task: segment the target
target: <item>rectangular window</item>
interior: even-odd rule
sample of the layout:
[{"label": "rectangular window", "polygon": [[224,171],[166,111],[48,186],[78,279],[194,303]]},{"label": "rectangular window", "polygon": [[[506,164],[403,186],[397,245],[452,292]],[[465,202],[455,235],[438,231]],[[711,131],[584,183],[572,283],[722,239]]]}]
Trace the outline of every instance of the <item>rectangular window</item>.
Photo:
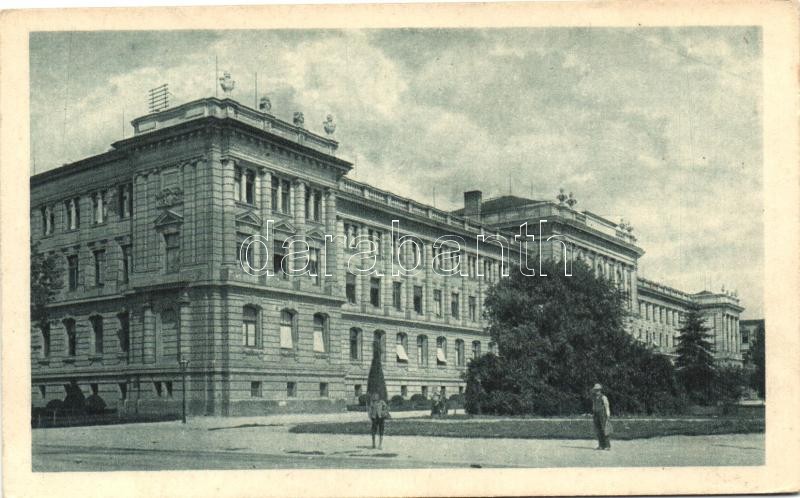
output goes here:
[{"label": "rectangular window", "polygon": [[354,385],[354,395],[356,399],[361,396],[362,392],[362,385],[358,384]]},{"label": "rectangular window", "polygon": [[283,246],[284,242],[279,240],[275,240],[273,244],[273,271],[274,275],[279,276],[284,279],[288,279],[288,272],[283,270],[284,264],[284,257],[287,255]]},{"label": "rectangular window", "polygon": [[91,383],[90,385],[90,389],[92,393],[92,395],[98,395],[99,393],[99,385],[96,383]]},{"label": "rectangular window", "polygon": [[94,224],[101,224],[105,221],[107,214],[107,205],[105,201],[105,192],[98,192],[92,195],[92,200],[93,220]]},{"label": "rectangular window", "polygon": [[132,184],[124,184],[119,187],[118,192],[118,212],[121,219],[125,219],[130,217],[132,212]]},{"label": "rectangular window", "polygon": [[68,265],[68,289],[72,291],[77,289],[79,267],[78,266],[78,255],[72,255],[67,257]]},{"label": "rectangular window", "polygon": [[428,358],[427,337],[423,336],[417,336],[417,360],[418,366],[428,366]]},{"label": "rectangular window", "polygon": [[242,177],[242,172],[241,168],[237,167],[236,166],[234,176],[234,199],[237,201],[242,201],[241,183]]},{"label": "rectangular window", "polygon": [[122,401],[126,401],[127,399],[127,384],[125,383],[120,383],[118,384],[120,395]]},{"label": "rectangular window", "polygon": [[346,273],[346,296],[348,303],[353,304],[357,303],[356,288],[356,276],[351,273]]},{"label": "rectangular window", "polygon": [[247,347],[257,347],[257,321],[258,313],[256,309],[248,306],[243,309],[243,320],[242,324],[243,338],[243,345]]},{"label": "rectangular window", "polygon": [[424,398],[428,398],[428,386],[421,386],[421,393]]},{"label": "rectangular window", "polygon": [[408,389],[407,385],[401,385],[400,390],[400,395],[405,398],[408,394]]},{"label": "rectangular window", "polygon": [[165,386],[167,394],[167,396],[171,398],[173,395],[173,386],[172,381],[165,381]]},{"label": "rectangular window", "polygon": [[173,273],[179,271],[181,263],[181,251],[179,235],[180,234],[174,233],[164,235],[165,247],[165,269],[167,273]]},{"label": "rectangular window", "polygon": [[459,293],[451,293],[451,316],[455,318],[459,318],[460,314],[460,304],[459,297],[460,299]]},{"label": "rectangular window", "polygon": [[93,331],[94,339],[94,353],[98,355],[103,354],[104,346],[103,320],[101,316],[94,316],[90,318]]},{"label": "rectangular window", "polygon": [[94,284],[99,287],[104,285],[105,277],[105,250],[97,250],[93,252],[94,258],[95,280]]},{"label": "rectangular window", "polygon": [[64,322],[66,330],[67,337],[68,349],[67,347],[68,356],[72,357],[76,356],[77,346],[77,340],[76,325],[74,320],[69,319]]},{"label": "rectangular window", "polygon": [[407,363],[409,359],[407,353],[407,337],[405,333],[398,333],[396,341],[396,353],[397,361],[403,363]]},{"label": "rectangular window", "polygon": [[350,330],[350,360],[361,360],[361,330],[354,328]]},{"label": "rectangular window", "polygon": [[43,358],[48,358],[50,355],[51,344],[50,325],[46,324],[41,328],[42,344],[42,349],[41,353]]},{"label": "rectangular window", "polygon": [[326,331],[327,323],[324,315],[316,314],[314,317],[313,342],[313,351],[317,353],[327,353],[327,335]]},{"label": "rectangular window", "polygon": [[456,342],[456,364],[459,368],[465,366],[465,356],[464,341],[459,338]]},{"label": "rectangular window", "polygon": [[157,396],[160,397],[162,396],[162,383],[159,381],[155,381],[154,384],[154,389]]},{"label": "rectangular window", "polygon": [[392,295],[393,305],[396,310],[402,310],[402,282],[393,282]]},{"label": "rectangular window", "polygon": [[297,387],[295,382],[287,382],[286,387],[286,389],[287,397],[292,398],[296,397],[297,395]]},{"label": "rectangular window", "polygon": [[370,302],[373,307],[380,307],[380,279],[376,278],[370,278]]},{"label": "rectangular window", "polygon": [[320,249],[316,248],[309,248],[309,265],[308,267],[309,273],[315,285],[319,285],[321,280],[319,269]]},{"label": "rectangular window", "polygon": [[437,340],[437,347],[436,356],[438,365],[447,365],[447,343],[445,337],[438,337]]},{"label": "rectangular window", "polygon": [[263,396],[262,387],[262,383],[259,381],[252,381],[250,387],[250,393],[251,397],[259,397],[259,398]]},{"label": "rectangular window", "polygon": [[442,295],[441,290],[435,289],[433,292],[434,309],[436,316],[442,316]]},{"label": "rectangular window", "polygon": [[131,245],[125,245],[121,246],[122,258],[122,264],[121,283],[128,283],[129,281],[132,263]]},{"label": "rectangular window", "polygon": [[129,321],[129,316],[128,312],[124,312],[118,315],[119,322],[118,337],[119,347],[122,352],[128,352],[130,344]]},{"label": "rectangular window", "polygon": [[469,314],[469,319],[472,321],[476,321],[477,317],[477,305],[476,298],[473,296],[469,296],[468,300]]},{"label": "rectangular window", "polygon": [[474,341],[472,344],[472,357],[473,359],[477,359],[481,354],[481,346],[480,341]]},{"label": "rectangular window", "polygon": [[289,214],[291,212],[290,203],[290,199],[291,185],[290,181],[286,180],[281,180],[281,212]]},{"label": "rectangular window", "polygon": [[328,383],[324,382],[323,382],[319,384],[319,396],[323,398],[327,398],[329,396]]},{"label": "rectangular window", "polygon": [[418,314],[422,314],[423,312],[422,300],[423,296],[423,291],[421,286],[414,286],[413,293],[413,301],[414,311]]},{"label": "rectangular window", "polygon": [[244,201],[248,204],[254,204],[255,194],[255,177],[253,172],[248,170],[245,176],[245,196]]},{"label": "rectangular window", "polygon": [[280,180],[273,176],[271,179],[271,205],[273,212],[278,211],[280,203]]},{"label": "rectangular window", "polygon": [[289,311],[281,311],[280,336],[280,347],[286,349],[293,349],[294,345],[294,323],[293,325],[294,317]]}]

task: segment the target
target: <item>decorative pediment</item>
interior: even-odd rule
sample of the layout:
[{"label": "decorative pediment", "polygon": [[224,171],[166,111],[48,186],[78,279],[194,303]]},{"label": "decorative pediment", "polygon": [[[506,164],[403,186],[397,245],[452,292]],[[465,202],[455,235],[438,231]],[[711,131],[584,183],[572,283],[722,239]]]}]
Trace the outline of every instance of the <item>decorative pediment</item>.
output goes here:
[{"label": "decorative pediment", "polygon": [[279,231],[291,233],[295,233],[297,232],[296,227],[287,221],[282,221],[277,223],[276,224],[274,230]]},{"label": "decorative pediment", "polygon": [[179,224],[183,222],[183,217],[171,210],[165,210],[162,214],[158,216],[154,222],[154,225],[157,227],[169,225],[174,224]]},{"label": "decorative pediment", "polygon": [[236,216],[235,220],[237,223],[241,223],[249,225],[255,227],[262,227],[262,220],[255,212],[251,211],[246,211]]},{"label": "decorative pediment", "polygon": [[310,238],[321,240],[325,240],[324,234],[320,231],[315,229],[307,233],[307,237]]}]

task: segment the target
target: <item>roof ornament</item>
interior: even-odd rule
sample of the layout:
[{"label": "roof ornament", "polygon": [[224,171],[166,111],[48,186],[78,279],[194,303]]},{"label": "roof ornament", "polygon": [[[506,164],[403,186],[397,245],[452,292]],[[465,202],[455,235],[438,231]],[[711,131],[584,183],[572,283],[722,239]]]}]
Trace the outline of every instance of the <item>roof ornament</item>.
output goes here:
[{"label": "roof ornament", "polygon": [[557,197],[558,200],[560,205],[563,205],[567,199],[567,196],[563,188],[560,188]]},{"label": "roof ornament", "polygon": [[324,130],[328,136],[333,135],[336,129],[336,124],[334,121],[332,114],[328,114],[325,121],[322,123]]},{"label": "roof ornament", "polygon": [[229,71],[224,71],[223,76],[219,78],[220,86],[227,97],[231,93],[235,87],[235,81],[233,80]]},{"label": "roof ornament", "polygon": [[569,197],[566,201],[566,203],[572,210],[578,201],[574,198],[573,192],[569,192]]},{"label": "roof ornament", "polygon": [[263,112],[264,113],[268,113],[271,111],[272,105],[270,100],[267,96],[263,96],[260,98],[259,105],[259,111]]},{"label": "roof ornament", "polygon": [[304,116],[302,112],[294,112],[293,117],[293,124],[297,127],[303,128],[304,126]]}]

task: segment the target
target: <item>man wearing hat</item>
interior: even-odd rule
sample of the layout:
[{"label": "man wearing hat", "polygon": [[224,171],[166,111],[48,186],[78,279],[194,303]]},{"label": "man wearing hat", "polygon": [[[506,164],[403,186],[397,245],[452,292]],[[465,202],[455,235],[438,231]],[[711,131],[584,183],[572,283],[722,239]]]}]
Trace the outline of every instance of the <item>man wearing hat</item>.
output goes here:
[{"label": "man wearing hat", "polygon": [[596,449],[601,450],[611,450],[609,437],[612,431],[612,427],[610,421],[610,408],[608,400],[606,396],[602,394],[602,386],[597,382],[592,389],[593,413],[593,421],[599,444]]}]

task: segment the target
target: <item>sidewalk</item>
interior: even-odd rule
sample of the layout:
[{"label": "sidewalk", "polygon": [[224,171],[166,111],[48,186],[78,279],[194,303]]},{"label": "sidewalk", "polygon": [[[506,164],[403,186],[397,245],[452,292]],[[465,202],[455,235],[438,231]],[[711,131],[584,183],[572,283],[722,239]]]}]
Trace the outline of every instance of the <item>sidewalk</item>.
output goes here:
[{"label": "sidewalk", "polygon": [[[612,441],[613,451],[594,451],[595,440],[551,440],[432,438],[391,435],[391,419],[387,424],[383,451],[371,450],[369,436],[314,434],[290,434],[288,429],[296,423],[318,421],[367,421],[365,413],[350,412],[338,414],[301,414],[235,418],[205,417],[192,418],[185,426],[179,422],[110,426],[38,429],[33,431],[34,455],[48,448],[62,448],[65,452],[79,450],[94,450],[214,453],[221,457],[241,453],[286,459],[286,463],[271,463],[273,467],[292,467],[291,460],[304,459],[304,465],[313,467],[316,458],[322,466],[332,466],[331,459],[342,458],[342,466],[360,466],[359,461],[371,460],[369,466],[381,465],[375,459],[381,459],[391,466],[431,467],[436,466],[468,467],[472,466],[491,467],[677,466],[700,465],[759,465],[764,463],[764,434],[748,434],[708,436],[676,436],[626,441]],[[426,412],[398,412],[392,417],[399,418],[418,416]]]}]

